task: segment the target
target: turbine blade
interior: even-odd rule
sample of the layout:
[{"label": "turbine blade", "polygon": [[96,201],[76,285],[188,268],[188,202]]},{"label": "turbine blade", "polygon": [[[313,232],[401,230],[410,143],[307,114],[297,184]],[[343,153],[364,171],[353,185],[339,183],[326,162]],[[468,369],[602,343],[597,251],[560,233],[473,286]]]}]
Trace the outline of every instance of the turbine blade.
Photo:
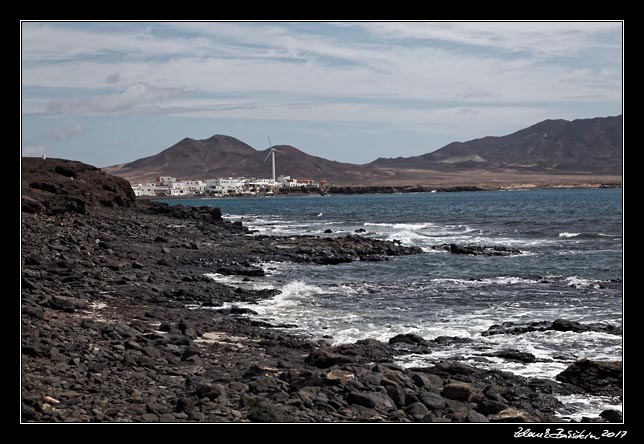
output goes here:
[{"label": "turbine blade", "polygon": [[272,148],[273,145],[272,144],[269,136],[267,136],[269,144],[269,148]]},{"label": "turbine blade", "polygon": [[265,163],[266,161],[270,156],[272,152],[273,151],[269,151],[269,152],[265,159],[264,160]]}]

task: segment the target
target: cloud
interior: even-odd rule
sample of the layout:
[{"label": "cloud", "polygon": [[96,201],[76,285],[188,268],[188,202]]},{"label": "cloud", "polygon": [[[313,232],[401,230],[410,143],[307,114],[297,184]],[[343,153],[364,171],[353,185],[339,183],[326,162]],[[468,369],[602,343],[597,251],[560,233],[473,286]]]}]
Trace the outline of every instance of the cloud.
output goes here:
[{"label": "cloud", "polygon": [[[374,35],[391,40],[433,40],[454,43],[468,46],[492,48],[511,52],[525,51],[534,55],[549,57],[572,55],[589,48],[603,48],[610,47],[620,49],[621,30],[622,26],[621,22],[611,22],[412,22],[382,22],[336,23],[335,26],[352,27],[359,27]],[[608,35],[615,37],[613,43],[606,43],[603,38]]]},{"label": "cloud", "polygon": [[466,108],[463,108],[459,109],[454,112],[455,114],[464,115],[473,115],[478,114],[478,111],[472,109]]},{"label": "cloud", "polygon": [[147,23],[61,24],[23,24],[23,114],[115,116],[132,115],[323,122],[368,122],[391,128],[450,133],[458,137],[504,125],[517,127],[547,118],[579,117],[579,110],[614,109],[621,101],[621,22],[547,22],[456,23],[452,22],[258,23],[217,22]]},{"label": "cloud", "polygon": [[85,29],[70,24],[25,22],[22,25],[21,41],[22,45],[22,60],[30,62],[54,62],[82,57],[107,57],[121,54],[130,57],[141,57],[189,54],[197,55],[204,54],[210,43],[199,37],[190,38],[182,37],[162,37],[155,35],[152,31],[153,24],[136,23],[126,28],[117,25],[109,28]]},{"label": "cloud", "polygon": [[47,150],[47,146],[43,145],[34,145],[30,146],[27,146],[22,148],[22,156],[25,157],[40,157],[45,154]]},{"label": "cloud", "polygon": [[49,141],[62,141],[67,140],[84,131],[84,129],[79,123],[72,125],[64,128],[47,131],[41,134],[42,138]]},{"label": "cloud", "polygon": [[105,82],[108,84],[114,84],[118,82],[119,80],[119,74],[117,73],[109,75],[105,78]]},{"label": "cloud", "polygon": [[125,90],[107,95],[76,99],[57,99],[50,102],[45,109],[45,113],[50,114],[75,115],[110,114],[128,113],[143,107],[160,103],[184,93],[184,90],[180,88],[159,88],[143,82],[139,82],[128,87]]}]

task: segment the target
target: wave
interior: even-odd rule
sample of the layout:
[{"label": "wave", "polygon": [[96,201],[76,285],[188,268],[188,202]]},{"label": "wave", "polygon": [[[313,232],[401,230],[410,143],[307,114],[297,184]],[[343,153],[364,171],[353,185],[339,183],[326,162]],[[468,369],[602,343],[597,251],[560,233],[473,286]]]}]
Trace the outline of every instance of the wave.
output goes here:
[{"label": "wave", "polygon": [[373,223],[367,222],[362,225],[366,226],[383,227],[387,227],[397,229],[413,230],[417,230],[426,229],[436,225],[432,223]]},{"label": "wave", "polygon": [[559,417],[568,417],[577,421],[581,420],[585,416],[590,417],[599,415],[602,411],[610,409],[622,412],[622,405],[620,399],[603,396],[586,395],[554,395],[563,405],[556,413]]},{"label": "wave", "polygon": [[586,288],[591,287],[596,289],[600,289],[600,284],[604,281],[596,280],[592,280],[575,276],[571,276],[564,279],[564,281],[568,286],[578,288]]},{"label": "wave", "polygon": [[539,280],[529,279],[511,276],[499,276],[499,277],[476,279],[439,278],[432,279],[431,282],[436,283],[456,284],[462,286],[500,285],[532,284],[539,283]]},{"label": "wave", "polygon": [[272,298],[259,301],[257,305],[254,305],[254,309],[261,315],[279,315],[283,308],[297,306],[304,302],[309,300],[313,296],[321,294],[326,292],[320,287],[315,285],[311,285],[299,280],[295,280],[288,283],[280,288],[281,293]]},{"label": "wave", "polygon": [[605,238],[615,238],[613,239],[621,238],[621,235],[614,235],[602,233],[581,233],[567,232],[563,232],[558,235],[561,238],[574,238],[582,240],[589,240]]}]

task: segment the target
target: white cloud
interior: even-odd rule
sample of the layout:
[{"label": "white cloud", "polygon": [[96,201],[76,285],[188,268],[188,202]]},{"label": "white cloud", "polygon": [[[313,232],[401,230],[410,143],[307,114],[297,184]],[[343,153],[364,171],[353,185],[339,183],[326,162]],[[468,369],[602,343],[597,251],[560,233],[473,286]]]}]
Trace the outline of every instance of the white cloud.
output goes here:
[{"label": "white cloud", "polygon": [[[547,56],[558,56],[575,54],[584,49],[607,46],[598,39],[608,33],[621,39],[621,22],[410,22],[365,22],[363,23],[341,23],[335,25],[344,26],[358,26],[380,37],[392,39],[436,40],[474,46],[494,48],[510,51],[527,51],[536,55]],[[615,49],[619,49],[619,45],[614,45]]]},{"label": "white cloud", "polygon": [[141,28],[137,30],[128,29],[119,31],[116,27],[112,30],[92,30],[67,27],[57,24],[26,22],[22,24],[22,60],[32,62],[47,62],[74,59],[79,57],[102,56],[108,56],[120,53],[133,57],[145,57],[163,55],[204,54],[210,43],[200,37],[190,38],[180,38],[158,37],[151,33],[151,24],[141,23]]},{"label": "white cloud", "polygon": [[[48,24],[23,24],[23,85],[57,91],[56,100],[28,96],[23,99],[23,112],[62,115],[175,115],[245,119],[274,119],[316,121],[367,121],[417,129],[435,127],[437,131],[456,130],[462,121],[472,126],[491,122],[484,115],[509,122],[534,123],[527,119],[552,116],[553,108],[563,109],[567,103],[619,103],[621,99],[621,51],[592,52],[620,42],[621,23],[473,23],[329,23],[325,34],[297,31],[287,25],[268,23],[156,23],[91,29]],[[368,31],[360,40],[353,41],[333,36],[333,26],[358,27]],[[588,65],[562,64],[556,58],[580,53],[589,54]],[[65,88],[71,88],[89,97],[65,98]],[[102,94],[106,87],[120,91]],[[430,40],[450,43],[437,46]]]},{"label": "white cloud", "polygon": [[51,141],[62,141],[67,140],[82,132],[84,129],[81,124],[76,123],[76,124],[59,129],[56,129],[44,132],[41,136],[43,139]]},{"label": "white cloud", "polygon": [[58,115],[101,114],[126,113],[142,107],[161,103],[171,98],[182,94],[183,90],[179,88],[160,88],[152,86],[146,83],[137,83],[120,92],[107,95],[87,98],[59,99],[50,102],[44,110],[46,113]]},{"label": "white cloud", "polygon": [[26,146],[22,148],[22,156],[25,157],[40,157],[47,153],[47,146],[41,145],[32,145],[30,146]]},{"label": "white cloud", "polygon": [[118,82],[119,80],[119,74],[117,73],[113,74],[108,75],[105,79],[105,82],[108,84],[114,84]]}]

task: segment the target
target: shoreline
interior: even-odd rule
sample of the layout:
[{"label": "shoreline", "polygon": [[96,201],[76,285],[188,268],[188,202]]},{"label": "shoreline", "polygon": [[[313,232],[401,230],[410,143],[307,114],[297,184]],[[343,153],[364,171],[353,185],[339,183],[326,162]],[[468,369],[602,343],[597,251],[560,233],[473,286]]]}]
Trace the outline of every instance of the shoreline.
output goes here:
[{"label": "shoreline", "polygon": [[[247,236],[243,225],[217,220],[217,210],[141,203],[137,208],[105,208],[90,215],[66,214],[53,218],[27,214],[23,221],[24,251],[23,290],[23,419],[30,421],[117,421],[168,422],[184,421],[333,422],[355,421],[436,422],[566,422],[556,415],[556,396],[585,393],[575,385],[474,368],[449,360],[428,368],[405,369],[393,363],[396,354],[427,350],[433,344],[409,334],[390,344],[368,339],[336,346],[288,334],[288,326],[274,326],[252,318],[246,309],[236,309],[233,304],[273,297],[276,292],[244,290],[217,283],[203,276],[207,272],[252,276],[264,272],[253,264],[260,260],[303,261],[330,265],[353,260],[377,260],[395,245],[353,236],[348,241],[301,236],[290,241],[299,253],[282,252],[285,239],[273,236]],[[544,393],[530,402],[525,401],[536,389]],[[233,309],[217,310],[226,302],[232,302]],[[417,253],[403,247],[393,254]],[[190,310],[189,304],[211,309]]]},{"label": "shoreline", "polygon": [[476,192],[511,191],[566,189],[574,190],[575,189],[604,189],[623,188],[622,183],[607,183],[594,185],[589,184],[575,186],[571,185],[527,186],[508,186],[496,188],[483,188],[475,186],[439,187],[417,186],[400,187],[378,186],[356,187],[331,187],[325,192],[316,192],[304,193],[300,192],[278,193],[272,196],[260,195],[237,195],[225,196],[203,195],[169,196],[140,196],[136,197],[137,201],[174,200],[184,200],[188,199],[193,200],[215,200],[237,198],[249,198],[298,197],[305,197],[366,194],[402,194],[413,193]]},{"label": "shoreline", "polygon": [[[272,261],[309,263],[329,266],[354,261],[382,261],[394,256],[419,254],[423,250],[354,235],[341,237],[251,235],[241,222],[224,222],[219,208],[174,206],[136,200],[127,182],[77,162],[34,161],[23,165],[21,237],[21,420],[25,422],[515,422],[564,423],[569,421],[556,414],[563,405],[557,397],[598,395],[622,398],[622,362],[576,361],[554,380],[527,378],[496,370],[482,370],[450,359],[424,368],[403,368],[394,363],[395,356],[427,352],[463,338],[444,337],[427,340],[412,334],[401,334],[384,343],[370,338],[334,346],[324,340],[312,340],[288,333],[292,325],[273,325],[252,317],[252,310],[236,306],[276,296],[280,291],[247,289],[226,285],[204,276],[213,272],[241,277],[265,275],[264,270],[255,264]],[[607,409],[600,417],[582,418],[582,422],[621,422],[621,412]],[[556,326],[575,332],[595,327],[562,320]]]}]

